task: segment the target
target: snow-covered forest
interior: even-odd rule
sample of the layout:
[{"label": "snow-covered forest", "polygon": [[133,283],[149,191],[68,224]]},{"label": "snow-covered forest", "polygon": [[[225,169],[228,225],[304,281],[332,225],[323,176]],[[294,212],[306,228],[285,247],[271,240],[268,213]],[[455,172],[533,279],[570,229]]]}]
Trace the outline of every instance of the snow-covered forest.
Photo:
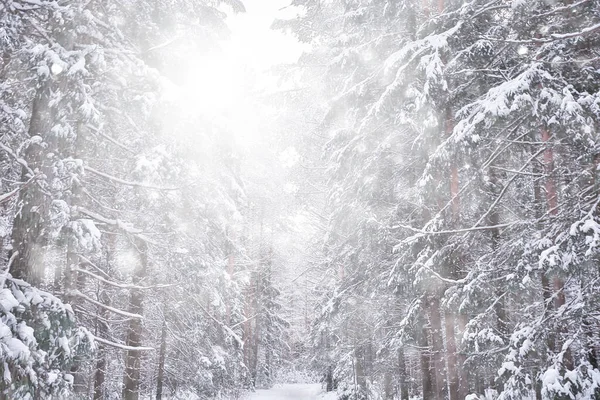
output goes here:
[{"label": "snow-covered forest", "polygon": [[600,399],[600,0],[0,0],[0,399],[108,399],[451,400],[545,400]]}]

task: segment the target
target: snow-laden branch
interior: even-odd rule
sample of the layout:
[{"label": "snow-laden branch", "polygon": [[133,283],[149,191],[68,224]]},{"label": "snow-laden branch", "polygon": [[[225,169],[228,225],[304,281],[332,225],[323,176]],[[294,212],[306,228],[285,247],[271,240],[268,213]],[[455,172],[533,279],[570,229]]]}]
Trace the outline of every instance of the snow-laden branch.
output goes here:
[{"label": "snow-laden branch", "polygon": [[244,320],[237,323],[231,326],[230,329],[236,328],[237,327],[251,320],[256,318],[259,314],[257,313],[250,317],[244,319]]},{"label": "snow-laden branch", "polygon": [[224,329],[243,349],[244,346],[244,341],[228,326],[219,320],[210,313],[198,302],[196,302],[196,303],[201,310],[210,318]]},{"label": "snow-laden branch", "polygon": [[567,11],[589,2],[591,0],[583,0],[576,3],[565,5],[566,6],[557,7],[547,12],[539,14],[536,15],[537,18],[542,17],[544,17],[556,14],[560,12]]},{"label": "snow-laden branch", "polygon": [[509,43],[520,44],[541,44],[550,43],[554,41],[561,40],[569,39],[582,36],[585,36],[600,30],[600,23],[587,27],[581,30],[576,32],[560,33],[556,33],[550,34],[548,38],[515,39],[509,39],[489,37],[482,37],[482,39],[493,41],[497,41]]},{"label": "snow-laden branch", "polygon": [[111,219],[103,216],[97,213],[82,207],[78,206],[73,206],[73,211],[79,212],[105,224],[114,226],[123,231],[130,234],[141,234],[142,230],[134,227],[118,219]]},{"label": "snow-laden branch", "polygon": [[[453,230],[432,231],[428,231],[421,229],[415,228],[411,226],[400,224],[396,224],[391,228],[401,228],[409,230],[417,234],[418,235],[408,238],[400,243],[403,244],[408,241],[412,241],[418,237],[426,236],[439,235],[443,235],[465,233],[476,231],[480,231],[504,228],[513,226],[518,225],[525,225],[530,224],[530,221],[515,221],[507,223],[488,226],[474,226],[470,228],[457,229]],[[396,249],[400,245],[396,245],[394,248],[395,251]]]},{"label": "snow-laden branch", "polygon": [[567,39],[586,35],[600,30],[600,23],[597,24],[586,28],[585,28],[580,31],[561,34],[551,34],[550,36],[554,39],[556,40]]},{"label": "snow-laden branch", "polygon": [[78,212],[87,216],[99,222],[116,227],[118,229],[128,234],[134,235],[135,237],[148,243],[155,243],[149,238],[142,234],[142,230],[134,227],[130,224],[124,222],[118,219],[113,219],[105,217],[95,212],[89,210],[85,208],[78,206],[73,206],[72,208],[74,212]]},{"label": "snow-laden branch", "polygon": [[31,183],[36,177],[37,176],[32,176],[29,180],[20,186],[7,193],[0,195],[0,204],[4,203],[6,201],[17,194]]},{"label": "snow-laden branch", "polygon": [[78,256],[82,262],[81,261],[80,265],[85,265],[90,266],[100,273],[103,274],[106,278],[111,279],[110,275],[105,272],[99,267],[92,262],[92,261],[80,254],[78,254]]},{"label": "snow-laden branch", "polygon": [[73,291],[71,294],[76,297],[78,297],[95,305],[105,309],[116,314],[124,316],[130,318],[140,319],[144,319],[142,315],[132,313],[115,308],[102,303],[95,300],[84,294],[79,291]]},{"label": "snow-laden branch", "polygon": [[104,133],[99,129],[89,125],[87,127],[94,132],[122,149],[133,154],[137,153],[132,149],[123,144],[110,136]]},{"label": "snow-laden branch", "polygon": [[10,271],[10,269],[14,261],[18,256],[19,255],[19,251],[14,251],[9,259],[5,269],[4,269],[1,277],[0,288],[1,289],[3,288]]},{"label": "snow-laden branch", "polygon": [[0,204],[4,203],[6,201],[18,193],[23,188],[21,187],[17,187],[11,191],[4,194],[0,195]]},{"label": "snow-laden branch", "polygon": [[0,149],[7,153],[10,156],[27,171],[31,176],[35,175],[34,171],[29,167],[27,162],[16,154],[7,146],[1,143],[0,144]]},{"label": "snow-laden branch", "polygon": [[128,284],[115,282],[104,278],[91,272],[84,269],[78,268],[74,267],[76,268],[72,268],[73,271],[80,272],[85,274],[93,278],[109,285],[115,287],[123,289],[133,289],[144,290],[162,288],[170,287],[175,285],[169,284],[164,284],[149,286],[140,286],[132,284]]},{"label": "snow-laden branch", "polygon": [[442,276],[431,268],[427,266],[424,266],[424,268],[438,279],[442,281],[443,282],[451,284],[463,284],[467,282],[467,278],[459,279],[452,279],[446,278]]},{"label": "snow-laden branch", "polygon": [[[483,214],[473,226],[473,228],[476,227],[485,220],[485,219],[492,211],[504,196],[510,186],[515,180],[519,174],[517,173],[512,176],[504,186],[501,191],[485,213]],[[525,164],[518,170],[519,173],[523,171],[527,166],[543,152],[546,151],[546,148],[541,148],[529,158]]]},{"label": "snow-laden branch", "polygon": [[105,345],[106,345],[124,350],[133,351],[154,351],[155,349],[151,347],[131,346],[129,346],[114,342],[104,339],[94,335],[92,335],[94,340]]},{"label": "snow-laden branch", "polygon": [[180,36],[177,36],[173,38],[168,40],[167,41],[149,48],[150,49],[145,50],[145,54],[146,53],[153,51],[158,50],[162,48],[167,47],[180,39]]},{"label": "snow-laden branch", "polygon": [[107,174],[85,165],[84,170],[111,181],[123,185],[137,187],[157,190],[170,191],[179,190],[179,188],[157,186],[134,181],[129,181]]}]

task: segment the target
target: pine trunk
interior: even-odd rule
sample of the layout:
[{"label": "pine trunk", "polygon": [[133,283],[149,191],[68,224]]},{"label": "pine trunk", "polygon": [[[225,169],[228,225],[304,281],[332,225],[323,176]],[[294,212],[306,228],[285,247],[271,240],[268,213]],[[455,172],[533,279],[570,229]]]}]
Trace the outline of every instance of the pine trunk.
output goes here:
[{"label": "pine trunk", "polygon": [[420,363],[421,373],[422,389],[423,399],[435,399],[433,381],[434,379],[431,366],[431,355],[430,346],[428,338],[428,328],[423,324],[419,337],[419,347],[421,348],[420,355]]},{"label": "pine trunk", "polygon": [[[544,152],[544,169],[546,177],[545,185],[547,209],[551,216],[558,216],[558,194],[556,188],[556,183],[553,176],[554,172],[554,151],[552,147],[547,147]],[[564,280],[555,272],[551,283],[547,276],[544,283],[554,298],[554,310],[558,310],[565,305],[566,301],[564,289]],[[562,341],[558,334],[566,332],[566,326],[560,326],[556,336],[552,339],[551,348],[555,351],[561,351],[562,345]],[[572,368],[572,357],[568,349],[564,357],[565,366],[570,369]],[[541,134],[543,142],[547,143],[550,139],[550,135],[547,128],[543,126]]]},{"label": "pine trunk", "polygon": [[448,372],[448,378],[449,400],[459,400],[459,375],[457,369],[456,344],[455,339],[455,325],[454,320],[455,316],[452,311],[445,311],[445,325],[446,347],[446,353]]},{"label": "pine trunk", "polygon": [[161,335],[161,342],[159,358],[158,367],[157,385],[156,400],[161,400],[162,398],[164,379],[164,372],[166,353],[167,324],[166,320],[164,320],[163,323]]},{"label": "pine trunk", "polygon": [[398,371],[399,375],[400,395],[400,400],[409,400],[409,374],[407,373],[406,362],[405,356],[403,347],[398,350]]},{"label": "pine trunk", "polygon": [[[138,400],[141,372],[141,352],[134,350],[127,350],[125,358],[125,368],[123,386],[124,386],[123,397],[126,400]],[[127,330],[126,346],[137,347],[142,346],[142,321],[138,318],[131,318]],[[148,263],[148,251],[146,242],[140,239],[136,240],[138,249],[140,260],[134,279],[134,283],[140,283],[146,274]],[[143,302],[144,296],[142,290],[138,289],[131,290],[128,312],[141,315],[143,311]]]},{"label": "pine trunk", "polygon": [[[14,278],[25,280],[29,283],[36,286],[42,281],[44,273],[40,236],[43,225],[42,213],[47,207],[45,203],[45,196],[39,186],[43,182],[36,182],[26,187],[20,192],[11,236],[12,248],[10,256],[16,253],[10,272]],[[43,83],[37,92],[33,101],[28,132],[30,137],[37,136],[45,137],[52,125],[49,102],[49,87],[48,83]],[[44,148],[37,144],[30,144],[26,150],[24,158],[30,170],[38,169],[43,170]],[[31,178],[28,169],[22,168],[21,181],[25,182]]]},{"label": "pine trunk", "polygon": [[445,377],[446,368],[445,367],[443,337],[441,323],[442,323],[441,318],[439,298],[435,295],[432,295],[429,300],[429,317],[431,329],[431,344],[434,373],[434,395],[433,399],[442,400],[446,397],[447,391]]}]

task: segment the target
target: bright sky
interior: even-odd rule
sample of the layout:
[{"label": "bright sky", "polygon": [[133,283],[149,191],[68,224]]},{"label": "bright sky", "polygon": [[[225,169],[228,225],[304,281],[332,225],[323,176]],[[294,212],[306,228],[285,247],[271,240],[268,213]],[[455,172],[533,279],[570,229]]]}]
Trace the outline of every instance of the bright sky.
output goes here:
[{"label": "bright sky", "polygon": [[283,19],[294,18],[300,11],[296,8],[289,6],[291,0],[243,0],[247,12],[235,14],[225,6],[222,10],[228,14],[227,22],[231,32],[230,38],[220,43],[220,51],[207,54],[190,54],[187,61],[193,64],[193,74],[185,78],[185,86],[173,88],[174,99],[184,107],[190,107],[194,110],[201,109],[204,116],[210,118],[216,123],[233,132],[238,145],[245,146],[257,141],[261,133],[259,127],[260,120],[269,110],[260,103],[260,94],[276,90],[280,82],[270,69],[279,64],[294,63],[306,48],[292,35],[270,29],[271,25],[276,18]]},{"label": "bright sky", "polygon": [[232,33],[231,41],[224,44],[226,54],[233,59],[256,70],[265,70],[277,64],[296,62],[304,47],[292,36],[279,31],[270,30],[271,23],[277,18],[282,19],[294,18],[301,11],[296,8],[289,6],[291,0],[243,0],[248,12],[235,15],[230,13],[227,21]]}]

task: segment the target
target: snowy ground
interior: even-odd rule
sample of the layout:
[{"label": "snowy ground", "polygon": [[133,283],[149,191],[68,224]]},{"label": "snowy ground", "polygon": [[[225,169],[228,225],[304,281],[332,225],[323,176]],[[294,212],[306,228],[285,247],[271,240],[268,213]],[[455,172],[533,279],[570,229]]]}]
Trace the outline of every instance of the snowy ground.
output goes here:
[{"label": "snowy ground", "polygon": [[335,393],[323,393],[320,384],[284,384],[278,385],[269,390],[258,390],[249,396],[247,400],[335,400],[336,398]]}]

